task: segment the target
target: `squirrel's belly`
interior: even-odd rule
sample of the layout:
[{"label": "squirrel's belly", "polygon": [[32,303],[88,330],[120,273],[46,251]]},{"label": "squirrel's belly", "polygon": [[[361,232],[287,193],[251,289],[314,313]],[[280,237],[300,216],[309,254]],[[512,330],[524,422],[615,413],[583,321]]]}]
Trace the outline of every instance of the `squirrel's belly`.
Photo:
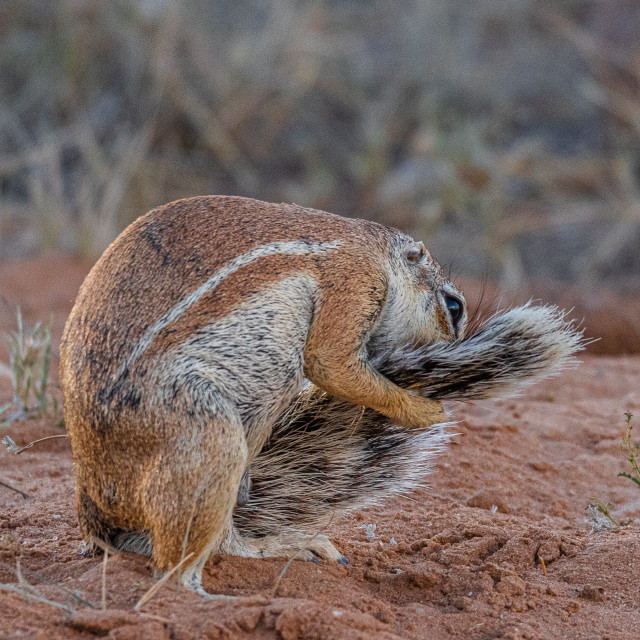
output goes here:
[{"label": "squirrel's belly", "polygon": [[212,397],[218,395],[234,405],[243,423],[250,451],[259,451],[275,420],[290,403],[301,387],[304,377],[304,362],[303,355],[313,311],[313,303],[317,288],[316,280],[305,274],[295,274],[273,286],[261,291],[221,319],[200,328],[186,341],[164,356],[174,363],[174,375],[183,376],[197,374],[207,383],[207,396]]}]

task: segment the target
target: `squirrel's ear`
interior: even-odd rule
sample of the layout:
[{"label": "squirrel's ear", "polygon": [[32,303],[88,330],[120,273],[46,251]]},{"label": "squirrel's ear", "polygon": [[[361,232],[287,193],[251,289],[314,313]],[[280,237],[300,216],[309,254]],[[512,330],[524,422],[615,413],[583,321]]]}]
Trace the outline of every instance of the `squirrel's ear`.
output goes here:
[{"label": "squirrel's ear", "polygon": [[405,255],[407,261],[413,264],[416,264],[422,261],[426,254],[426,249],[423,242],[417,242],[412,245],[407,251]]}]

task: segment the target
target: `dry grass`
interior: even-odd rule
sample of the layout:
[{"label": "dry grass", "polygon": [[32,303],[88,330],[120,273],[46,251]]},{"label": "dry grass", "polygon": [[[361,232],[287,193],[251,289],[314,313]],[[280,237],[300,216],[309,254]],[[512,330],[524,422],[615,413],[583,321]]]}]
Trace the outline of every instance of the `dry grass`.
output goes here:
[{"label": "dry grass", "polygon": [[23,497],[23,499],[28,499],[30,496],[26,493],[22,491],[3,481],[0,481],[0,486],[2,486],[16,493],[17,493]]},{"label": "dry grass", "polygon": [[[631,467],[630,473],[624,471],[617,474],[618,477],[626,477],[640,487],[640,443],[634,443],[632,439],[632,431],[633,427],[632,422],[633,414],[627,411],[625,415],[626,431],[620,444],[620,451]],[[592,503],[586,507],[589,517],[591,529],[590,533],[600,533],[625,526],[633,522],[630,519],[624,522],[616,520],[612,515],[610,511],[611,503],[606,504],[601,500],[597,498],[592,498]]]},{"label": "dry grass", "polygon": [[8,451],[17,455],[39,443],[53,439],[62,438],[69,438],[68,434],[57,434],[55,435],[47,436],[28,443],[29,444],[19,447],[11,437],[7,435],[0,440],[0,442],[6,446]]},{"label": "dry grass", "polygon": [[626,432],[620,445],[620,449],[624,457],[629,463],[631,467],[631,473],[622,472],[617,475],[620,477],[626,477],[640,487],[640,467],[639,463],[640,457],[640,443],[634,443],[632,439],[632,433],[633,425],[631,424],[633,415],[629,412],[625,412],[626,424]]},{"label": "dry grass", "polygon": [[17,585],[11,583],[4,585],[6,591],[12,591],[19,593],[25,597],[30,597],[35,600],[38,599],[33,596],[42,597],[38,592],[36,587],[28,583],[27,579],[34,581],[41,585],[50,585],[56,588],[72,606],[55,601],[46,602],[65,610],[70,610],[76,606],[87,607],[91,609],[98,609],[92,603],[85,599],[78,590],[72,590],[60,582],[48,579],[39,572],[28,569],[22,567],[18,558],[14,567],[5,562],[0,561],[0,566],[7,570],[15,576],[18,583]]},{"label": "dry grass", "polygon": [[435,255],[452,255],[457,270],[472,275],[500,275],[505,289],[516,289],[525,277],[553,275],[590,283],[609,277],[640,285],[640,269],[628,255],[638,227],[637,167],[640,163],[637,54],[640,34],[616,41],[616,27],[632,25],[638,10],[618,0],[607,2],[607,13],[597,0],[505,2],[501,0],[399,3],[383,0],[368,3],[277,0],[208,1],[202,0],[91,0],[63,3],[12,0],[0,10],[5,37],[0,42],[0,81],[7,89],[0,97],[0,250],[18,254],[43,245],[73,249],[95,258],[123,226],[151,207],[179,197],[207,193],[231,193],[306,205],[379,220],[428,238]]},{"label": "dry grass", "polygon": [[28,585],[0,584],[0,590],[20,594],[28,605],[30,600],[32,600],[46,604],[62,610],[69,614],[73,611],[69,606],[53,601],[42,596],[35,592],[35,588]]},{"label": "dry grass", "polygon": [[[26,326],[23,321],[21,310],[18,306],[16,315],[17,319],[17,330],[5,334],[4,338],[9,356],[10,366],[3,365],[0,372],[11,379],[14,391],[13,400],[0,408],[0,416],[7,415],[6,422],[10,423],[17,419],[23,419],[28,415],[45,415],[49,409],[48,388],[51,357],[51,343],[50,320],[46,325],[39,321],[32,327]],[[55,399],[53,409],[57,410]]]},{"label": "dry grass", "polygon": [[160,589],[165,584],[166,584],[173,574],[177,572],[183,565],[187,561],[194,555],[190,553],[181,559],[171,570],[166,573],[146,591],[134,607],[134,611],[138,612]]}]

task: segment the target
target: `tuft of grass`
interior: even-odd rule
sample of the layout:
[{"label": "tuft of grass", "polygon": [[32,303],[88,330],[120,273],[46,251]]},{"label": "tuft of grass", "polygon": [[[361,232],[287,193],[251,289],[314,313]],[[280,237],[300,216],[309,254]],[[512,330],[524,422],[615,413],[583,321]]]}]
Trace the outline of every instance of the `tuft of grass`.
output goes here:
[{"label": "tuft of grass", "polygon": [[375,532],[376,530],[376,524],[366,524],[359,527],[364,530],[367,543],[374,540],[376,536]]},{"label": "tuft of grass", "polygon": [[640,443],[632,443],[632,432],[633,426],[631,422],[633,414],[629,412],[625,412],[627,431],[620,446],[620,450],[624,456],[631,465],[632,469],[631,473],[623,472],[618,473],[618,477],[625,477],[629,479],[640,487],[640,468],[638,462],[640,455]]},{"label": "tuft of grass", "polygon": [[592,502],[584,509],[588,511],[591,526],[590,533],[601,533],[625,526],[631,523],[631,520],[620,522],[614,519],[610,512],[611,503],[605,503],[597,498],[591,498]]},{"label": "tuft of grass", "polygon": [[[631,473],[623,472],[618,473],[616,477],[626,477],[640,487],[640,467],[639,463],[640,455],[640,443],[633,443],[632,438],[632,432],[633,426],[631,422],[633,415],[630,411],[625,412],[626,432],[620,445],[620,449],[623,455],[631,465]],[[589,514],[591,528],[590,533],[601,533],[616,528],[625,526],[631,523],[631,519],[624,522],[619,522],[614,519],[610,512],[610,503],[605,504],[603,501],[597,498],[591,498],[592,502],[585,508]]]},{"label": "tuft of grass", "polygon": [[[46,323],[38,322],[32,327],[28,327],[23,321],[21,310],[19,306],[16,313],[18,330],[5,334],[4,338],[10,361],[10,367],[1,369],[11,379],[14,391],[13,400],[0,408],[0,415],[10,412],[5,424],[33,415],[42,416],[47,414],[49,404],[47,395],[51,356],[51,334],[50,327],[51,319]],[[54,398],[53,403],[54,412],[57,411],[57,403]]]},{"label": "tuft of grass", "polygon": [[32,600],[46,604],[61,609],[70,615],[73,611],[69,606],[50,600],[33,592],[35,589],[30,585],[0,584],[0,590],[20,594],[28,605],[30,600]]},{"label": "tuft of grass", "polygon": [[182,196],[234,192],[276,202],[285,201],[378,220],[429,238],[434,255],[465,246],[456,269],[477,276],[500,276],[504,289],[517,291],[524,276],[556,271],[584,282],[606,278],[619,286],[623,277],[636,284],[637,270],[630,270],[639,226],[636,169],[640,160],[637,64],[633,36],[636,8],[618,1],[603,15],[592,0],[498,2],[494,0],[434,2],[319,2],[315,0],[219,0],[48,2],[19,1],[0,3],[0,86],[0,137],[4,145],[0,166],[2,222],[0,249],[19,255],[37,245],[54,246],[96,258],[123,227],[144,211]]}]

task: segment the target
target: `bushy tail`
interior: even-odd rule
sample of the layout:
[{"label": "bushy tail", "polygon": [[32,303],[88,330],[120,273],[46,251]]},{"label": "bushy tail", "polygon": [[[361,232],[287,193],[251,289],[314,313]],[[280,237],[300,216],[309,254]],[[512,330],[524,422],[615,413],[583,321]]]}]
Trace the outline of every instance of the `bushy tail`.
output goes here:
[{"label": "bushy tail", "polygon": [[534,306],[530,303],[491,317],[472,335],[460,341],[451,343],[439,343],[418,349],[404,348],[377,363],[378,369],[400,386],[414,389],[424,396],[437,400],[463,400],[516,395],[539,380],[559,374],[563,370],[576,366],[575,353],[584,349],[586,343],[581,330],[565,319],[566,312],[552,306]]},{"label": "bushy tail", "polygon": [[250,467],[251,485],[248,502],[235,508],[234,519],[236,525],[244,535],[268,535],[291,529],[315,529],[343,512],[368,507],[391,495],[409,493],[423,482],[430,469],[430,459],[443,450],[450,437],[441,425],[422,431],[412,431],[390,424],[389,419],[378,413],[329,396],[314,388],[303,395],[280,420],[269,441]]},{"label": "bushy tail", "polygon": [[[405,494],[424,484],[434,457],[443,450],[450,437],[442,424],[423,431],[405,429],[393,424],[383,415],[325,394],[311,385],[283,414],[267,443],[250,468],[252,486],[247,503],[236,508],[233,520],[244,535],[269,535],[292,529],[317,529],[333,517],[345,512],[365,508],[393,495]],[[437,344],[417,349],[407,347],[376,363],[379,370],[399,385],[437,400],[461,400],[515,394],[537,381],[575,365],[574,354],[584,348],[585,342],[581,331],[565,319],[565,313],[554,307],[538,307],[528,304],[492,317],[474,334],[458,342]]]}]

